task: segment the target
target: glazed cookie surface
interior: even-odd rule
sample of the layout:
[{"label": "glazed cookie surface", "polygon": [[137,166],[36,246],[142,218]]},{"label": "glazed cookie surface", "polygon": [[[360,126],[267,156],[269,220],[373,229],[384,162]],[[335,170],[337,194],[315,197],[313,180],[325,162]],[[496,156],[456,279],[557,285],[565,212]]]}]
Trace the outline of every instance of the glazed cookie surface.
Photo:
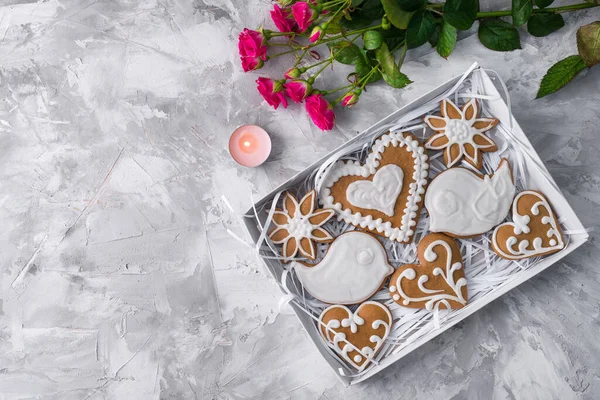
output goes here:
[{"label": "glazed cookie surface", "polygon": [[425,148],[433,150],[443,150],[445,163],[449,168],[455,165],[463,158],[470,164],[478,169],[482,167],[482,152],[493,152],[499,150],[494,141],[484,134],[498,124],[499,120],[491,118],[478,118],[479,108],[477,101],[472,99],[464,105],[462,110],[449,99],[443,99],[440,105],[441,116],[429,115],[424,118],[424,122],[436,132],[425,142]]},{"label": "glazed cookie surface", "polygon": [[467,283],[462,262],[462,257],[459,246],[455,240],[443,234],[434,233],[426,236],[419,242],[417,253],[419,264],[411,264],[400,266],[394,273],[390,279],[389,290],[393,300],[401,306],[411,308],[418,308],[430,310],[441,309],[456,309],[464,307],[468,300]]},{"label": "glazed cookie surface", "polygon": [[273,218],[272,223],[276,226],[267,234],[274,244],[282,244],[282,255],[285,262],[294,257],[299,253],[304,257],[314,260],[316,256],[316,250],[314,242],[329,242],[333,240],[331,234],[321,227],[335,214],[332,210],[316,208],[316,190],[311,190],[298,202],[295,196],[288,192],[283,193],[283,209],[276,209]]},{"label": "glazed cookie surface", "polygon": [[475,236],[489,231],[504,220],[508,214],[515,191],[512,173],[508,160],[502,159],[497,169],[493,175],[481,175],[465,168],[459,167],[450,168],[437,175],[430,183],[425,198],[425,205],[430,217],[430,223],[429,230],[433,232],[441,232],[453,237],[462,238]]},{"label": "glazed cookie surface", "polygon": [[377,302],[369,301],[361,304],[354,313],[348,308],[342,305],[333,305],[324,310],[319,319],[319,330],[329,346],[333,349],[349,364],[360,372],[366,367],[381,348],[389,334],[393,320],[389,308]]},{"label": "glazed cookie surface", "polygon": [[428,178],[428,158],[424,148],[412,133],[388,132],[375,141],[364,164],[357,161],[337,161],[326,174],[320,192],[320,198],[325,208],[334,209],[338,214],[339,219],[371,232],[402,243],[410,242],[417,224]]},{"label": "glazed cookie surface", "polygon": [[292,265],[305,290],[317,299],[328,304],[356,304],[368,299],[379,290],[387,276],[393,272],[393,268],[389,263],[385,249],[376,237],[368,233],[357,231],[351,231],[338,236],[330,246],[323,260],[314,266],[294,261]]},{"label": "glazed cookie surface", "polygon": [[494,231],[492,237],[492,249],[501,257],[507,259],[521,259],[554,253],[564,248],[564,239],[557,219],[547,199],[540,192],[528,190],[519,193],[515,198],[512,205],[512,216],[513,222],[507,222],[498,226]]}]

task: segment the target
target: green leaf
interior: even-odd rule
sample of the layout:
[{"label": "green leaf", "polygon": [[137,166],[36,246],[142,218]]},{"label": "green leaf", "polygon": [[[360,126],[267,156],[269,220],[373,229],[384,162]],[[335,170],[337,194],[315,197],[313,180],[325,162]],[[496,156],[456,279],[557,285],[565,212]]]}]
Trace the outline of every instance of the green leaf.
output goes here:
[{"label": "green leaf", "polygon": [[600,63],[600,21],[597,21],[590,24],[580,27],[577,32],[577,45],[579,54],[587,66],[591,67]]},{"label": "green leaf", "polygon": [[334,56],[335,54],[334,59],[339,62],[343,64],[352,65],[357,63],[363,56],[359,48],[359,47],[348,41],[343,40],[330,43],[327,44]]},{"label": "green leaf", "polygon": [[395,63],[395,59],[385,43],[383,43],[380,48],[375,51],[376,57],[382,71],[382,77],[389,85],[395,88],[402,88],[412,83],[408,77],[399,70]]},{"label": "green leaf", "polygon": [[445,4],[443,10],[443,19],[456,28],[462,30],[466,30],[470,29],[476,19],[479,8],[479,0],[448,0]]},{"label": "green leaf", "polygon": [[539,8],[545,8],[552,4],[555,1],[553,0],[535,0],[535,5]]},{"label": "green leaf", "polygon": [[423,0],[396,0],[396,2],[402,10],[412,12],[419,10],[425,3],[425,1]]},{"label": "green leaf", "polygon": [[371,21],[382,18],[384,14],[384,10],[380,0],[364,0],[359,8],[354,12],[358,12],[362,17],[371,19]]},{"label": "green leaf", "polygon": [[[366,76],[370,73],[375,66],[374,62],[370,60],[370,59],[366,57],[362,57],[356,64],[355,69],[357,75],[359,80],[360,79]],[[371,74],[369,78],[366,81],[367,84],[375,82],[381,79],[382,77],[378,70],[375,73]]]},{"label": "green leaf", "polygon": [[381,32],[383,36],[385,42],[390,50],[391,51],[398,48],[402,43],[405,39],[406,35],[406,30],[401,30],[395,27],[396,26],[391,26],[390,29]]},{"label": "green leaf", "polygon": [[530,34],[537,37],[543,37],[548,35],[562,28],[565,24],[562,15],[558,14],[542,13],[544,14],[535,14],[528,20],[527,25],[527,29]]},{"label": "green leaf", "polygon": [[436,23],[435,19],[431,13],[424,11],[419,11],[414,14],[409,23],[406,34],[406,41],[409,48],[415,48],[424,44],[435,31],[436,27]]},{"label": "green leaf", "polygon": [[369,30],[371,31],[368,31],[363,34],[364,48],[368,50],[374,50],[380,47],[383,41],[383,36],[379,31],[373,30]]},{"label": "green leaf", "polygon": [[372,25],[374,21],[382,18],[384,14],[384,11],[380,0],[365,0],[352,12],[345,15],[346,17],[341,20],[341,25],[344,27],[352,30],[357,29],[361,29]]},{"label": "green leaf", "polygon": [[396,88],[403,88],[413,82],[405,75],[405,74],[396,69],[393,75],[389,75],[385,73],[382,73],[382,76],[385,82],[390,86]]},{"label": "green leaf", "polygon": [[410,20],[413,12],[409,12],[402,9],[396,0],[381,0],[381,3],[385,11],[385,14],[390,22],[396,27],[403,30],[407,29]]},{"label": "green leaf", "polygon": [[593,4],[600,5],[600,0],[586,0],[586,2]]},{"label": "green leaf", "polygon": [[512,0],[512,15],[513,25],[517,26],[521,26],[525,24],[531,16],[533,12],[533,4],[532,0]]},{"label": "green leaf", "polygon": [[519,33],[514,26],[500,19],[485,19],[480,22],[478,34],[480,40],[483,45],[491,50],[500,51],[512,51],[521,48]]},{"label": "green leaf", "polygon": [[537,94],[536,98],[540,98],[553,93],[557,91],[568,83],[584,69],[587,67],[580,55],[572,55],[558,62],[551,67],[541,81],[540,88]]},{"label": "green leaf", "polygon": [[436,27],[433,33],[429,38],[428,41],[430,45],[434,48],[436,47],[439,41],[439,37],[441,29],[441,24],[436,24]]},{"label": "green leaf", "polygon": [[381,67],[383,72],[390,75],[393,74],[393,71],[396,70],[395,59],[393,55],[389,50],[386,44],[382,44],[380,48],[375,51],[376,58],[379,63]]},{"label": "green leaf", "polygon": [[446,58],[450,55],[454,48],[456,44],[457,40],[457,29],[448,23],[449,22],[444,21],[441,28],[438,42],[437,47],[437,51],[440,56]]},{"label": "green leaf", "polygon": [[325,33],[328,34],[337,34],[341,33],[342,29],[341,25],[338,23],[334,22],[330,22],[327,26],[325,30]]},{"label": "green leaf", "polygon": [[354,8],[358,7],[363,1],[364,0],[352,0],[351,3],[351,7]]}]

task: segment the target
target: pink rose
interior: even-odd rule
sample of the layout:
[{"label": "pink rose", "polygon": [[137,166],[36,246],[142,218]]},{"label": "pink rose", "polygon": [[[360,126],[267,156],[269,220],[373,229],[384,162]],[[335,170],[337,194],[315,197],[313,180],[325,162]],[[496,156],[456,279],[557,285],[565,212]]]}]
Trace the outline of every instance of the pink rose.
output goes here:
[{"label": "pink rose", "polygon": [[291,14],[289,10],[280,8],[278,4],[274,4],[274,8],[270,13],[272,19],[275,25],[280,32],[293,32],[296,27],[296,23]]},{"label": "pink rose", "polygon": [[285,109],[287,107],[287,101],[282,91],[282,85],[278,82],[274,82],[272,79],[260,77],[256,80],[258,90],[268,104],[273,106],[276,110],[281,103]]},{"label": "pink rose", "polygon": [[240,57],[242,66],[244,72],[248,72],[254,70],[260,69],[264,65],[264,61],[259,57]]},{"label": "pink rose", "polygon": [[293,15],[295,20],[298,25],[298,33],[304,33],[308,28],[312,22],[317,17],[317,13],[314,9],[310,7],[308,3],[304,2],[298,2],[291,6]]},{"label": "pink rose", "polygon": [[284,84],[284,86],[287,94],[295,103],[299,103],[303,101],[310,93],[312,89],[311,85],[307,82],[303,80],[295,80]]},{"label": "pink rose", "polygon": [[357,103],[359,99],[359,94],[358,94],[354,92],[349,92],[343,97],[341,102],[342,106],[346,107],[350,107]]},{"label": "pink rose", "polygon": [[318,126],[323,131],[332,129],[335,124],[335,115],[331,105],[327,101],[321,94],[315,94],[307,97],[305,101],[306,109],[314,124]]},{"label": "pink rose", "polygon": [[267,47],[266,44],[266,39],[262,33],[257,31],[251,30],[245,28],[239,35],[238,48],[240,57],[259,57],[263,60],[266,60]]},{"label": "pink rose", "polygon": [[323,36],[324,32],[320,26],[316,26],[312,31],[309,39],[311,43],[313,43],[317,41]]},{"label": "pink rose", "polygon": [[295,79],[301,76],[301,72],[298,68],[294,67],[289,69],[284,73],[284,77],[287,79]]}]

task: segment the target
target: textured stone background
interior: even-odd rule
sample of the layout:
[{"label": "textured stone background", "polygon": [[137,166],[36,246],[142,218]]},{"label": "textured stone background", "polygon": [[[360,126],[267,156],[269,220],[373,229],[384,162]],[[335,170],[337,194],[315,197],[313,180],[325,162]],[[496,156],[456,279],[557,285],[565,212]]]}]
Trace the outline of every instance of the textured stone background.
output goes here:
[{"label": "textured stone background", "polygon": [[[585,73],[559,94],[537,101],[532,100],[544,71],[557,60],[576,52],[574,32],[579,25],[598,19],[598,10],[567,15],[567,27],[543,40],[523,35],[523,50],[504,54],[485,50],[473,34],[464,38],[447,62],[428,50],[412,55],[404,70],[416,82],[404,91],[376,84],[353,110],[338,112],[338,129],[326,134],[314,128],[299,107],[275,111],[262,102],[255,89],[256,74],[243,74],[238,65],[235,42],[238,30],[268,21],[269,0],[54,1],[0,1],[0,280],[0,397],[4,399],[310,398],[545,399],[597,398],[600,391],[600,294],[598,234],[573,255],[508,294],[361,386],[344,389],[314,348],[294,316],[278,312],[279,290],[260,263],[225,232],[227,228],[241,233],[236,217],[224,207],[220,196],[226,196],[238,212],[248,208],[250,192],[258,198],[358,132],[399,107],[465,70],[474,60],[497,71],[507,80],[516,116],[585,225],[596,225],[600,208],[600,67]],[[241,169],[229,158],[226,147],[230,132],[241,123],[259,123],[273,135],[273,155],[263,168]],[[260,72],[273,75],[284,66],[273,64]]]}]

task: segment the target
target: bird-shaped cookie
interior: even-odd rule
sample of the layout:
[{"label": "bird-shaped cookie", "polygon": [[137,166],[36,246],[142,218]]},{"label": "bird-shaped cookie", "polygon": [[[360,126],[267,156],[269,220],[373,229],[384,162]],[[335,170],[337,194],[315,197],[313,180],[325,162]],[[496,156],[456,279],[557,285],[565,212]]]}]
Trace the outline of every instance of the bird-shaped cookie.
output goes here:
[{"label": "bird-shaped cookie", "polygon": [[425,196],[425,205],[430,217],[429,231],[434,232],[441,232],[454,237],[469,237],[485,233],[503,221],[507,216],[515,191],[512,173],[508,160],[503,158],[493,175],[481,175],[461,167],[450,168],[437,175],[431,182]]},{"label": "bird-shaped cookie", "polygon": [[358,231],[352,231],[340,235],[331,245],[322,261],[315,265],[309,265],[298,262],[292,264],[304,288],[318,300],[331,304],[352,304],[359,303],[370,298],[381,287],[383,282],[394,270],[388,261],[386,251],[379,241],[371,234]]}]

